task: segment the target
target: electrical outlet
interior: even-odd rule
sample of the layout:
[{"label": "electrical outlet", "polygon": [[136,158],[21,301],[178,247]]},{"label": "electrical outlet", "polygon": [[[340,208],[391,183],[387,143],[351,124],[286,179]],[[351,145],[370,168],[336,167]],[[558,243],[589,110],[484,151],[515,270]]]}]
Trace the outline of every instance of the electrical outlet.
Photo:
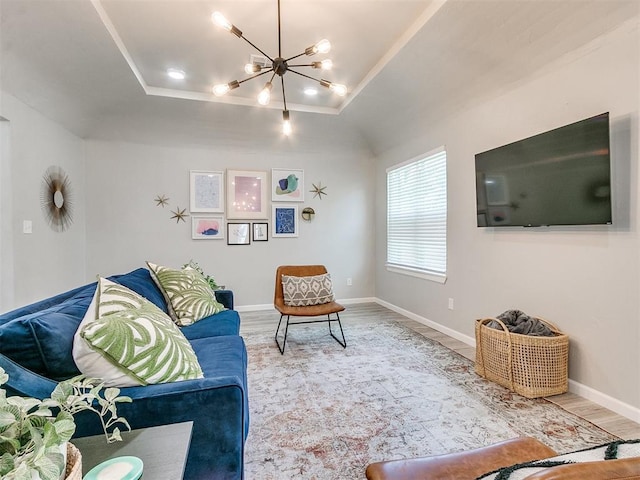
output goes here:
[{"label": "electrical outlet", "polygon": [[347,278],[346,281],[347,286],[352,286],[352,278]]},{"label": "electrical outlet", "polygon": [[448,309],[450,310],[454,310],[454,300],[453,298],[449,298],[448,301]]},{"label": "electrical outlet", "polygon": [[23,223],[23,233],[26,234],[32,234],[32,221],[30,220],[24,220]]}]

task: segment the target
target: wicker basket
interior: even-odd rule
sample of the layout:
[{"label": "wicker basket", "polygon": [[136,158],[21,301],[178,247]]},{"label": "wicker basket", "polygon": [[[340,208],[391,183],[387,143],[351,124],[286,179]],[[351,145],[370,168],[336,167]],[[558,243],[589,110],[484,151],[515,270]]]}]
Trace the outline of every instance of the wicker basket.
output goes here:
[{"label": "wicker basket", "polygon": [[[476,319],[475,331],[476,341],[476,358],[475,371],[481,376],[508,388],[528,398],[535,398],[560,394],[568,391],[568,362],[569,338],[550,322],[538,318],[553,331],[554,336],[534,336],[511,333],[502,321],[492,318]],[[502,330],[489,327],[486,324],[493,320],[502,325]]]},{"label": "wicker basket", "polygon": [[82,480],[82,459],[81,454],[78,448],[74,446],[71,442],[67,442],[67,456],[66,473],[65,480]]}]

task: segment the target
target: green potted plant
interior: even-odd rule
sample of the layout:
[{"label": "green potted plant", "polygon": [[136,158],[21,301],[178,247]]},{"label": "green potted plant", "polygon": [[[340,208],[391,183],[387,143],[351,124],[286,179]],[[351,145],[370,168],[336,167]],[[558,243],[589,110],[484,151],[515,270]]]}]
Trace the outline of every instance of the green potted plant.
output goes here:
[{"label": "green potted plant", "polygon": [[[66,446],[75,431],[74,414],[83,411],[92,411],[99,416],[108,443],[121,440],[119,425],[130,431],[129,423],[117,414],[117,403],[132,401],[129,397],[121,396],[118,388],[104,388],[104,384],[95,379],[79,376],[58,384],[49,399],[42,400],[15,396],[8,397],[5,388],[0,388],[0,477],[4,480],[57,480],[64,478],[66,463]],[[0,366],[0,387],[6,383],[8,379],[6,372]]]},{"label": "green potted plant", "polygon": [[191,259],[188,263],[184,264],[182,268],[191,268],[201,274],[205,279],[210,286],[213,291],[217,290],[221,288],[216,282],[212,276],[205,274],[202,268],[198,263]]}]

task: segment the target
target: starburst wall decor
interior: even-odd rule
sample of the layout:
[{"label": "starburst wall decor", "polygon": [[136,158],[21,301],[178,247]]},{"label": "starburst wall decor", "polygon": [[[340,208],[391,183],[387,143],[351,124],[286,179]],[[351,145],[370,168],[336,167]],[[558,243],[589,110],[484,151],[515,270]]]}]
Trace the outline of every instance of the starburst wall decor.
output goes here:
[{"label": "starburst wall decor", "polygon": [[168,202],[169,198],[164,195],[159,195],[153,200],[156,202],[156,206],[160,206],[164,208],[165,205],[168,205]]},{"label": "starburst wall decor", "polygon": [[71,224],[73,220],[72,216],[73,208],[72,195],[69,178],[63,169],[58,166],[50,166],[45,172],[43,176],[41,191],[41,205],[43,213],[51,229],[57,232],[61,232],[67,229]]},{"label": "starburst wall decor", "polygon": [[176,223],[178,223],[182,221],[186,223],[186,221],[185,217],[190,216],[186,213],[186,209],[182,209],[178,206],[175,211],[171,211],[172,215],[173,214],[170,218],[172,219],[176,219]]},{"label": "starburst wall decor", "polygon": [[317,186],[314,184],[312,184],[313,188],[309,191],[314,194],[314,198],[319,197],[321,201],[322,199],[322,195],[326,195],[328,194],[324,191],[327,187],[322,185],[320,181]]}]

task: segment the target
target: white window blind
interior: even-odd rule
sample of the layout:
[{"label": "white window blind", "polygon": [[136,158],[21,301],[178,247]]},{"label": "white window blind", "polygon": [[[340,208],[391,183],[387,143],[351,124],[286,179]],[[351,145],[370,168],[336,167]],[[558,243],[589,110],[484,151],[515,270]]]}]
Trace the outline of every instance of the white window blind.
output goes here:
[{"label": "white window blind", "polygon": [[447,194],[446,189],[446,149],[440,148],[425,155],[387,169],[387,267],[417,273],[444,277],[446,273]]}]

